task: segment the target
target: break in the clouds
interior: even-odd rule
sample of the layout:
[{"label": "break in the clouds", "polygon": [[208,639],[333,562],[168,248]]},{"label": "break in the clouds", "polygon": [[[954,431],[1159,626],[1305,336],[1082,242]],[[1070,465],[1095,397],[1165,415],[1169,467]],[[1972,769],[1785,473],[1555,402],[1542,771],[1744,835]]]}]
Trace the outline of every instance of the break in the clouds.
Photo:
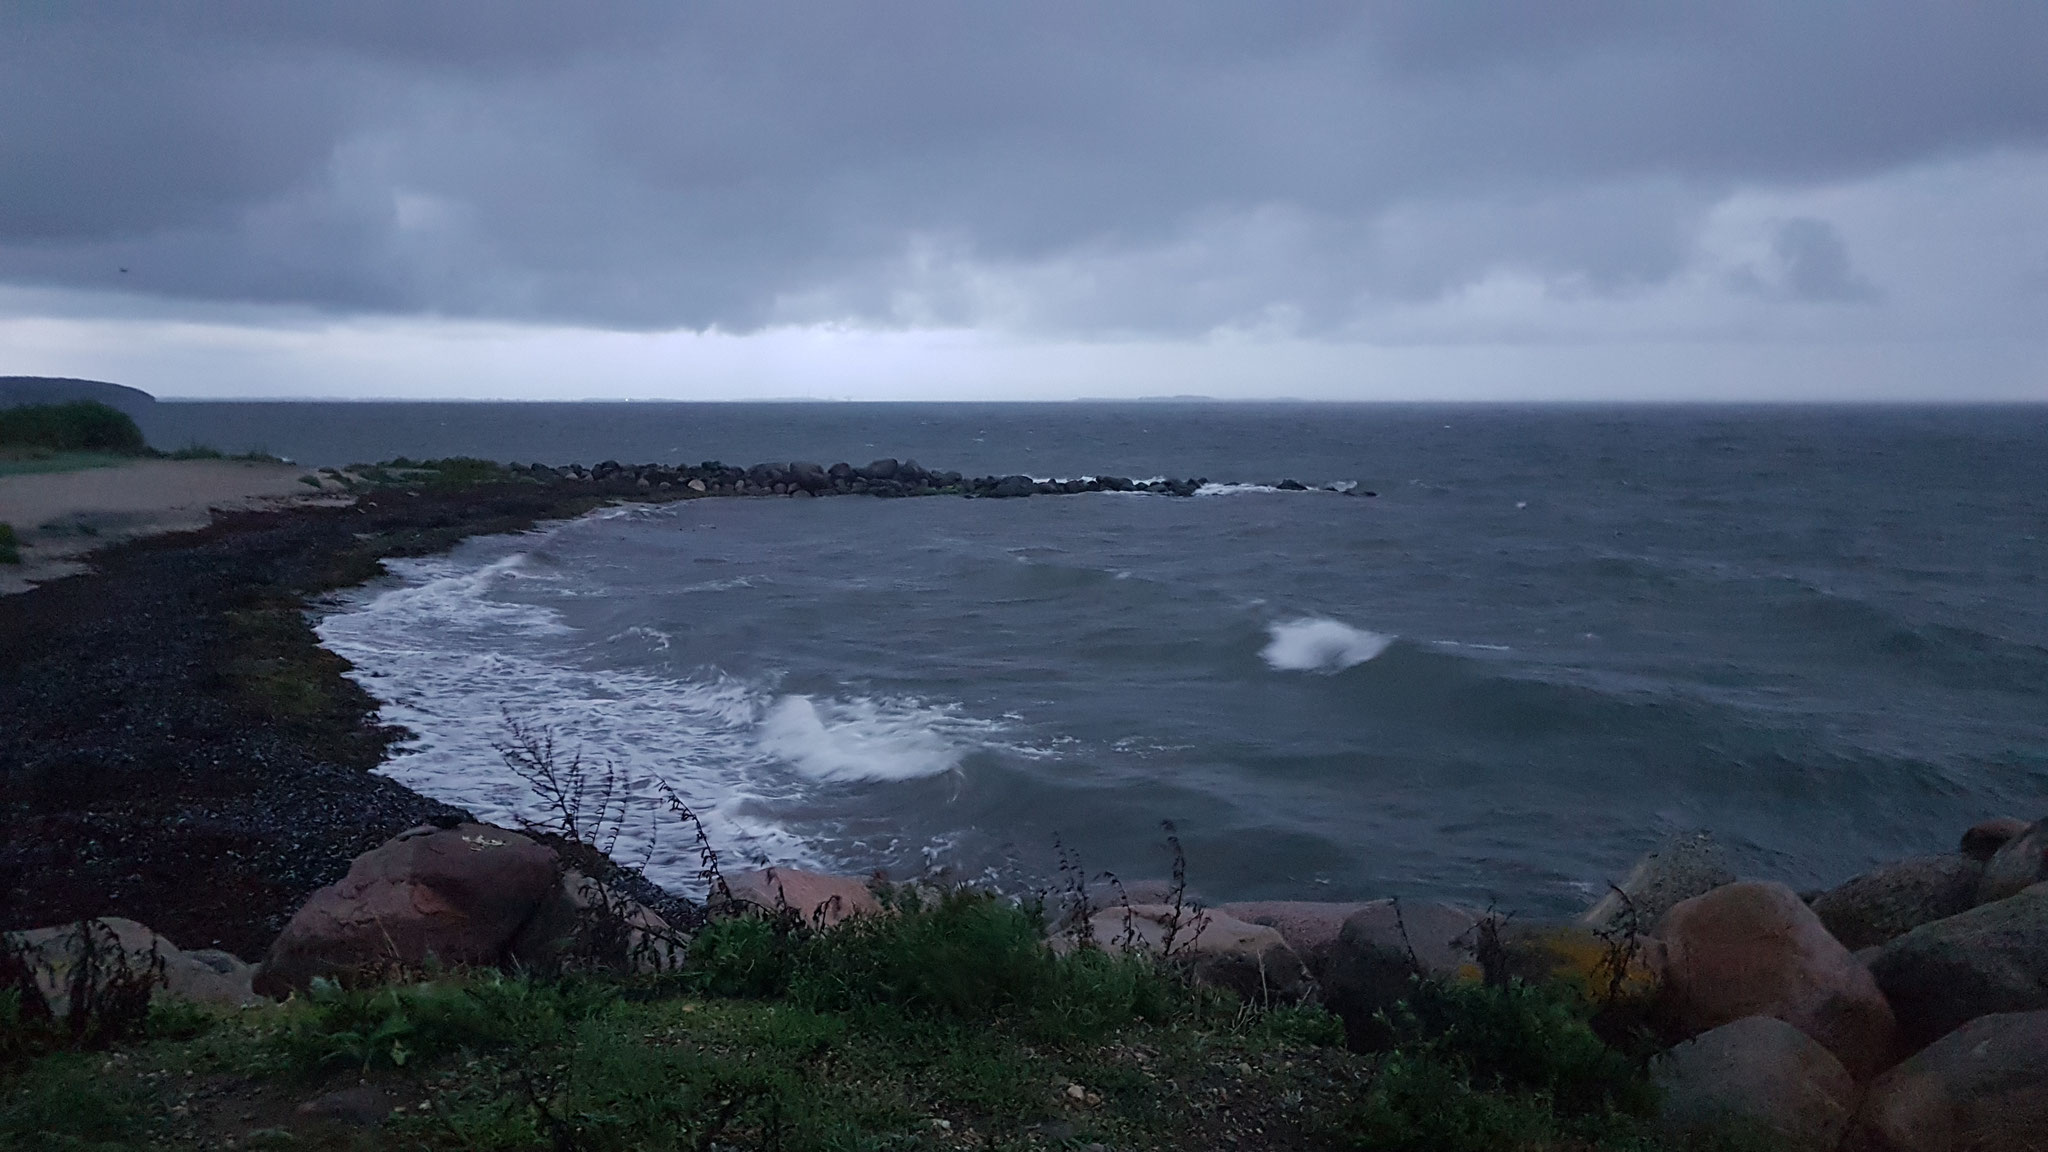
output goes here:
[{"label": "break in the clouds", "polygon": [[231,332],[389,330],[747,334],[944,332],[1006,347],[1167,347],[1246,340],[1355,348],[1775,346],[1943,342],[1998,368],[2004,394],[2044,396],[2039,347],[2048,305],[2048,8],[2037,3],[1393,4],[1026,3],[706,4],[358,3],[18,4],[0,13],[0,331],[22,348],[58,329],[142,334],[173,323]]}]

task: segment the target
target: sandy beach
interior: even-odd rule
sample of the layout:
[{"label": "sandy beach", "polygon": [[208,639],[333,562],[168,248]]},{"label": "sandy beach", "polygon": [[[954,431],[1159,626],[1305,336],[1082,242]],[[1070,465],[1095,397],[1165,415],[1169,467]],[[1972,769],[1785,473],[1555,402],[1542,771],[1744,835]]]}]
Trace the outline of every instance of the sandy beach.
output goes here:
[{"label": "sandy beach", "polygon": [[22,564],[0,566],[0,595],[22,592],[35,584],[84,571],[83,556],[91,550],[123,539],[205,527],[213,510],[242,510],[345,498],[321,493],[300,480],[308,471],[296,465],[220,460],[144,460],[114,467],[0,477],[0,523],[12,524],[21,540]]}]

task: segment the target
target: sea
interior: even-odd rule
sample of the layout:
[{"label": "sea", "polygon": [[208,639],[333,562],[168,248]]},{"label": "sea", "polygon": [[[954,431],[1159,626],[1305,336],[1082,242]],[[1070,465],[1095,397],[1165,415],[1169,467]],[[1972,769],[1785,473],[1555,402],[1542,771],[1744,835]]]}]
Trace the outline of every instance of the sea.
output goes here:
[{"label": "sea", "polygon": [[892,458],[973,474],[1206,478],[1196,497],[1110,493],[1012,499],[709,499],[620,506],[388,565],[389,576],[318,606],[318,633],[410,736],[380,770],[492,821],[547,820],[552,810],[506,758],[518,731],[553,741],[558,769],[581,768],[583,821],[656,880],[686,893],[701,884],[688,806],[727,868],[766,863],[978,881],[1023,895],[1081,876],[1166,877],[1178,852],[1201,899],[1449,899],[1537,917],[1576,911],[1666,836],[1708,830],[1747,875],[1822,887],[1889,858],[1951,850],[1964,827],[1989,816],[2048,817],[2048,408],[1326,405],[1149,402],[1034,404],[655,404],[160,403],[146,421],[154,444],[262,448],[310,466],[465,454],[513,462],[853,462]]}]

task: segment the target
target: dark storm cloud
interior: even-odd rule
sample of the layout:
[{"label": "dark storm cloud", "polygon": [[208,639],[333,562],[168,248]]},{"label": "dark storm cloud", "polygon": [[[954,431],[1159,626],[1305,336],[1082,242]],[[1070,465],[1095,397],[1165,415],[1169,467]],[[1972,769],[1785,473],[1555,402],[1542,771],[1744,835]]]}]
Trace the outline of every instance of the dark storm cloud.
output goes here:
[{"label": "dark storm cloud", "polygon": [[[1372,302],[1432,300],[1502,269],[1570,281],[1584,291],[1623,293],[1679,272],[1704,214],[1733,188],[1795,188],[2000,148],[2038,150],[2048,139],[2048,6],[2031,3],[1710,4],[962,4],[938,3],[649,5],[470,3],[16,5],[0,16],[0,276],[15,285],[121,289],[187,300],[282,302],[344,312],[428,313],[655,327],[831,320],[1186,332],[1271,319],[1309,329],[1337,328]],[[1787,223],[1773,240],[1784,292],[1812,300],[1869,296],[1841,234]]]}]

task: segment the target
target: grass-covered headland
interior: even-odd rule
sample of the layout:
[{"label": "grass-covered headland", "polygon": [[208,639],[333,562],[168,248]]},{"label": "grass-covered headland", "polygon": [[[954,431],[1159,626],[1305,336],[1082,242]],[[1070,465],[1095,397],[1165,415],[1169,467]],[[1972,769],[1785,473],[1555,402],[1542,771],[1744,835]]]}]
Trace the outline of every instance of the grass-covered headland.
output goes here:
[{"label": "grass-covered headland", "polygon": [[1416,983],[1409,1005],[1391,1014],[1392,1047],[1372,1054],[1347,1051],[1338,1021],[1316,1006],[1248,1004],[1190,983],[1174,964],[1112,950],[1049,951],[1039,910],[972,890],[921,896],[902,891],[889,913],[817,929],[792,916],[734,916],[701,926],[679,968],[661,973],[425,971],[347,990],[325,981],[283,1005],[227,1012],[109,1000],[95,1026],[31,1019],[19,984],[0,994],[6,1073],[0,1081],[0,1141],[22,1148],[818,1149],[1117,1148],[1654,1149],[1644,1052],[1604,1043],[1570,993],[1516,983]]},{"label": "grass-covered headland", "polygon": [[0,471],[55,470],[101,466],[133,458],[198,459],[236,459],[270,462],[277,458],[256,450],[232,456],[209,447],[195,445],[168,452],[152,449],[136,422],[125,412],[96,401],[85,400],[62,403],[20,405],[0,409]]}]

